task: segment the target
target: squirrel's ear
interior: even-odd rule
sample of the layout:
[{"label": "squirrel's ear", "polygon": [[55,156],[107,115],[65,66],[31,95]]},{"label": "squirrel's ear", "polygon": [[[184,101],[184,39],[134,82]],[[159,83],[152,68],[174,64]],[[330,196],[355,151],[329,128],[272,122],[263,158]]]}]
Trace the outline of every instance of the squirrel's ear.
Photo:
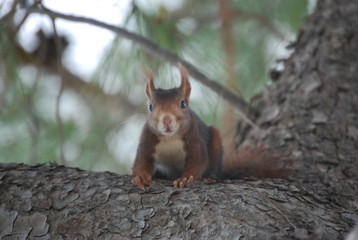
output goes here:
[{"label": "squirrel's ear", "polygon": [[179,88],[184,95],[186,99],[185,99],[188,104],[189,102],[189,98],[191,91],[191,84],[190,84],[187,71],[183,65],[179,64],[179,69],[181,76],[181,83]]},{"label": "squirrel's ear", "polygon": [[152,99],[152,95],[155,90],[156,90],[154,84],[154,76],[153,72],[149,69],[147,69],[143,71],[145,77],[146,83],[146,87],[145,89],[146,95],[148,99]]}]

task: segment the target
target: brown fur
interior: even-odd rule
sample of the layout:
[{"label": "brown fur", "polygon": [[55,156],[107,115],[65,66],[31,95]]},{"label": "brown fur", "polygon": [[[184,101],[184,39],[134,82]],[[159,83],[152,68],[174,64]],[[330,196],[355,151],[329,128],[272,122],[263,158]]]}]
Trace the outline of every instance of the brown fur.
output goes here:
[{"label": "brown fur", "polygon": [[[209,162],[207,177],[214,179],[217,178],[221,178],[222,159],[223,157],[223,148],[220,133],[216,128],[212,127],[211,128],[211,134],[209,144],[208,146]],[[216,173],[216,175],[210,176],[211,171]]]},{"label": "brown fur", "polygon": [[245,177],[252,176],[259,178],[281,178],[286,177],[290,174],[292,165],[294,164],[294,160],[290,157],[277,153],[267,150],[261,146],[257,147],[247,146],[239,148],[238,152],[234,152],[227,157],[225,159],[223,163],[222,178],[230,179],[241,178]]},{"label": "brown fur", "polygon": [[142,189],[147,185],[152,184],[152,176],[174,180],[174,186],[179,187],[183,187],[193,181],[200,180],[204,177],[215,179],[219,177],[222,159],[222,152],[221,141],[219,133],[215,128],[209,127],[203,122],[199,118],[189,107],[189,99],[191,91],[191,86],[185,68],[180,67],[181,79],[180,87],[166,90],[155,88],[153,75],[150,71],[147,74],[146,94],[150,110],[148,119],[143,129],[139,145],[137,151],[137,155],[133,167],[133,183]]},{"label": "brown fur", "polygon": [[185,68],[180,65],[181,81],[180,87],[166,90],[155,88],[153,74],[150,72],[147,73],[146,95],[148,99],[149,109],[149,113],[147,121],[143,129],[134,164],[132,169],[134,177],[132,181],[136,186],[143,189],[147,186],[153,183],[152,177],[174,180],[174,187],[184,187],[190,182],[203,179],[208,181],[212,181],[221,178],[233,178],[251,175],[259,177],[279,177],[283,176],[285,172],[281,166],[283,157],[272,153],[261,148],[241,148],[238,153],[232,154],[222,164],[223,150],[220,134],[216,128],[207,126],[189,107],[189,99],[191,91],[190,83]]}]

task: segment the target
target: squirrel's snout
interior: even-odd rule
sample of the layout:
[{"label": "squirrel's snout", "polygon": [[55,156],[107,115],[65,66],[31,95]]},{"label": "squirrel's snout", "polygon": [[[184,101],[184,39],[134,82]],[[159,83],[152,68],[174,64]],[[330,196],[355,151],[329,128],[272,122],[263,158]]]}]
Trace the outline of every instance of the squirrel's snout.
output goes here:
[{"label": "squirrel's snout", "polygon": [[171,116],[167,115],[162,119],[162,121],[165,127],[169,128],[171,123],[173,122],[173,118]]}]

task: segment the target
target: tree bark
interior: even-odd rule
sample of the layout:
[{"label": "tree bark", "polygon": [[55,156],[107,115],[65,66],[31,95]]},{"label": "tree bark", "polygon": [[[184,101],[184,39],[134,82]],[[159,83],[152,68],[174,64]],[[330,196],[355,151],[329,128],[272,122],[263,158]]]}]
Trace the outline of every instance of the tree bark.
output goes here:
[{"label": "tree bark", "polygon": [[55,165],[32,165],[1,165],[0,228],[0,239],[122,239],[137,238],[150,239],[157,238],[168,239],[174,237],[181,239],[303,239],[314,234],[321,234],[322,239],[340,239],[353,224],[352,220],[356,214],[349,209],[331,200],[325,191],[318,192],[309,186],[285,180],[245,181],[230,181],[218,184],[192,183],[189,188],[181,189],[173,188],[171,182],[157,180],[156,184],[144,191],[135,188],[131,183],[131,177],[107,172],[91,172]]},{"label": "tree bark", "polygon": [[0,164],[0,239],[121,239],[136,238],[151,239],[155,238],[202,239],[343,239],[358,220],[358,151],[358,64],[358,27],[358,2],[346,0],[320,0],[314,14],[307,19],[295,45],[295,51],[287,61],[281,76],[264,94],[259,116],[256,122],[261,130],[254,129],[245,134],[245,141],[261,143],[272,149],[293,155],[300,161],[297,170],[289,179],[241,180],[212,183],[196,182],[184,189],[173,188],[170,181],[158,181],[144,192],[132,186],[130,177],[107,172],[92,172],[55,165],[36,165]]}]

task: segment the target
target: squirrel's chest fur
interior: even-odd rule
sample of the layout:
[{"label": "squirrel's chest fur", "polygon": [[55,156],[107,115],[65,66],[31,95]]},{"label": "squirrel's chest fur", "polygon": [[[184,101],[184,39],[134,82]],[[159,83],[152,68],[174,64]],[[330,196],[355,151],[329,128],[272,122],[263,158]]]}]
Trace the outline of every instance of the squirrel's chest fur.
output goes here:
[{"label": "squirrel's chest fur", "polygon": [[154,154],[155,164],[155,173],[156,177],[162,178],[166,178],[175,179],[181,176],[184,166],[184,161],[186,154],[184,147],[184,143],[180,136],[168,136],[159,138],[159,143],[156,145]]}]

